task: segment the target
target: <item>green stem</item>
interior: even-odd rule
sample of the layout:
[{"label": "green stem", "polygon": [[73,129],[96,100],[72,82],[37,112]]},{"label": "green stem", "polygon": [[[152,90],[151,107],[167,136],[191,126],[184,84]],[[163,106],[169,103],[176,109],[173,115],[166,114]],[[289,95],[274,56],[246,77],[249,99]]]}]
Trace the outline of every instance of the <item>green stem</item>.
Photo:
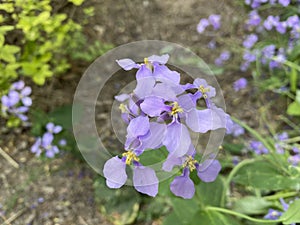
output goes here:
[{"label": "green stem", "polygon": [[225,183],[222,196],[221,202],[221,206],[223,207],[225,206],[226,196],[230,186],[230,184],[234,175],[236,174],[239,169],[246,165],[254,162],[256,160],[254,159],[245,159],[234,167],[229,174],[225,182]]},{"label": "green stem", "polygon": [[273,223],[273,224],[278,222],[282,222],[283,221],[279,219],[277,220],[267,220],[259,219],[251,217],[248,216],[234,211],[223,208],[208,206],[210,207],[206,207],[206,210],[219,212],[232,215],[235,216],[251,221],[261,223]]},{"label": "green stem", "polygon": [[271,201],[272,200],[276,200],[282,198],[286,198],[295,196],[299,194],[298,192],[289,192],[285,193],[276,193],[275,195],[267,196],[263,197],[263,199]]},{"label": "green stem", "polygon": [[278,158],[277,154],[274,154],[275,150],[274,146],[271,144],[265,139],[256,131],[250,127],[246,124],[242,122],[236,118],[232,116],[231,115],[232,120],[243,127],[249,132],[258,140],[271,152],[271,156],[274,160],[274,162],[270,161],[273,164],[277,166],[277,165],[281,165],[280,169],[287,174],[289,174],[289,171],[283,167],[281,160]]}]

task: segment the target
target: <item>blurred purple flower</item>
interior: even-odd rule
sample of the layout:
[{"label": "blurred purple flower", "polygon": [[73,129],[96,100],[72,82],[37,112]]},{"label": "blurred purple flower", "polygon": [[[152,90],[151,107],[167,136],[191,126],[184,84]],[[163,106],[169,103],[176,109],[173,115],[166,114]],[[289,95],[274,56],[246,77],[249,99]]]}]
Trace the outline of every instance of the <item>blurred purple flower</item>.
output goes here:
[{"label": "blurred purple flower", "polygon": [[251,141],[249,146],[250,150],[254,151],[257,155],[266,154],[270,153],[269,152],[267,148],[265,148],[265,147],[261,142],[257,141]]},{"label": "blurred purple flower", "polygon": [[203,33],[205,30],[210,24],[208,20],[209,19],[203,18],[202,18],[198,24],[197,26],[197,30],[199,33]]},{"label": "blurred purple flower", "polygon": [[271,15],[270,14],[264,22],[263,25],[266,30],[270,30],[274,27],[276,27],[279,22],[279,16],[275,16],[277,17]]},{"label": "blurred purple flower", "polygon": [[290,0],[278,0],[278,3],[285,7],[286,7],[290,4]]},{"label": "blurred purple flower", "polygon": [[248,49],[252,48],[254,44],[258,41],[258,36],[255,34],[251,34],[247,36],[243,42],[243,46]]},{"label": "blurred purple flower", "polygon": [[227,134],[231,134],[235,137],[237,137],[245,133],[245,131],[243,127],[236,123],[232,123],[234,124],[229,128],[231,129],[226,132]]},{"label": "blurred purple flower", "polygon": [[252,10],[248,15],[248,19],[246,23],[247,27],[255,27],[259,25],[261,21],[261,19],[259,15],[256,10]]},{"label": "blurred purple flower", "polygon": [[288,162],[292,164],[294,166],[298,166],[300,162],[300,155],[298,154],[291,156],[288,158]]},{"label": "blurred purple flower", "polygon": [[279,219],[279,218],[282,214],[283,213],[277,210],[271,209],[269,209],[268,213],[263,217],[266,219],[271,220],[275,220]]},{"label": "blurred purple flower", "polygon": [[245,78],[241,78],[237,80],[233,83],[233,87],[236,92],[247,87],[248,82],[247,81]]},{"label": "blurred purple flower", "polygon": [[211,14],[208,18],[208,20],[212,26],[213,26],[214,30],[218,30],[219,29],[221,24],[220,25],[221,16],[216,14]]}]

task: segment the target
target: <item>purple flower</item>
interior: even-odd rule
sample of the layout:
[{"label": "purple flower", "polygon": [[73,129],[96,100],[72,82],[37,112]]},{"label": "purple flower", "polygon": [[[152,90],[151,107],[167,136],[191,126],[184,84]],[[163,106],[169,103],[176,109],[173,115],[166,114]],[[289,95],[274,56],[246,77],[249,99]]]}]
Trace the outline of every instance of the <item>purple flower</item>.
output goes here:
[{"label": "purple flower", "polygon": [[203,33],[205,30],[210,24],[208,20],[209,19],[203,18],[202,18],[198,24],[197,26],[197,30],[199,33]]},{"label": "purple flower", "polygon": [[216,41],[214,39],[210,41],[207,46],[208,46],[209,49],[215,49],[216,47]]},{"label": "purple flower", "polygon": [[256,53],[251,52],[247,50],[244,52],[243,58],[245,61],[250,63],[256,61],[257,56]]},{"label": "purple flower", "polygon": [[7,115],[11,115],[12,116],[17,117],[22,121],[27,121],[28,117],[23,113],[25,113],[29,110],[29,106],[31,106],[32,102],[31,98],[29,96],[31,93],[31,88],[26,86],[24,82],[23,81],[20,81],[13,83],[7,95],[2,96],[1,100],[2,106],[2,113],[7,116]]},{"label": "purple flower", "polygon": [[264,146],[261,142],[257,141],[251,141],[250,144],[250,146],[249,146],[252,151],[253,151],[258,155],[264,154],[268,154],[269,153],[268,149],[264,147]]},{"label": "purple flower", "polygon": [[126,165],[130,165],[133,164],[133,184],[136,190],[140,192],[148,195],[154,197],[157,195],[158,191],[158,178],[157,178],[154,170],[148,167],[144,167],[138,162],[139,160],[138,156],[133,151],[129,151],[124,153],[121,159],[117,156],[110,159],[105,163],[103,171],[107,186],[111,188],[119,188],[123,186],[126,182],[127,178],[126,169]]},{"label": "purple flower", "polygon": [[285,7],[286,7],[290,4],[290,0],[278,0],[278,3]]},{"label": "purple flower", "polygon": [[243,46],[248,49],[252,48],[254,44],[258,41],[258,38],[256,34],[250,34],[250,36],[249,34],[243,42]]},{"label": "purple flower", "polygon": [[244,128],[239,125],[240,124],[234,123],[233,124],[230,128],[231,129],[226,132],[227,134],[231,134],[235,137],[237,137],[245,133],[245,132]]},{"label": "purple flower", "polygon": [[47,124],[46,127],[47,131],[50,133],[56,134],[61,132],[62,131],[62,127],[58,125],[55,125],[51,122]]},{"label": "purple flower", "polygon": [[[276,220],[280,218],[280,216],[284,213],[281,211],[276,210],[272,209],[269,209],[268,213],[264,216],[265,219],[274,220]],[[288,204],[281,198],[280,197],[280,202],[283,208],[284,212],[288,210],[289,206],[292,202],[292,201]],[[289,224],[292,225],[296,225],[294,222],[293,224]]]},{"label": "purple flower", "polygon": [[286,32],[287,24],[284,20],[283,22],[278,22],[276,25],[276,29],[278,33],[285,34]]},{"label": "purple flower", "polygon": [[274,220],[280,219],[279,218],[282,214],[283,213],[277,210],[271,209],[270,208],[268,212],[264,217],[265,219]]},{"label": "purple flower", "polygon": [[269,45],[265,46],[262,50],[262,60],[261,58],[262,63],[264,63],[265,64],[267,60],[270,60],[275,54],[276,46],[274,45]]},{"label": "purple flower", "polygon": [[55,134],[59,133],[62,129],[62,127],[61,126],[57,126],[52,123],[48,123],[46,126],[47,132],[44,133],[42,137],[38,137],[36,140],[36,141],[31,148],[31,152],[34,153],[35,153],[36,156],[40,156],[44,151],[46,157],[49,158],[54,158],[55,155],[59,153],[59,148],[55,145],[53,144],[54,138],[54,134]]},{"label": "purple flower", "polygon": [[182,166],[183,170],[182,175],[175,177],[170,185],[170,189],[174,195],[187,199],[193,198],[195,191],[194,182],[191,180],[189,176],[192,171],[196,170],[199,178],[204,182],[212,182],[215,180],[221,169],[220,163],[216,160],[209,159],[204,162],[200,164],[197,160],[194,159],[195,151],[194,147],[191,145],[188,152],[185,156],[178,158],[171,154],[169,156],[163,165],[163,170],[167,171],[171,171],[174,166]]},{"label": "purple flower", "polygon": [[220,28],[220,24],[221,16],[216,14],[211,14],[208,18],[208,20],[212,26],[213,26],[214,30],[218,30]]},{"label": "purple flower", "polygon": [[218,66],[222,66],[225,61],[229,60],[231,55],[229,51],[223,51],[218,58],[215,59],[215,64]]},{"label": "purple flower", "polygon": [[256,10],[252,10],[248,15],[248,19],[246,25],[249,27],[255,27],[259,25],[261,21],[261,19],[259,15]]},{"label": "purple flower", "polygon": [[247,87],[247,83],[248,83],[246,79],[245,78],[241,78],[237,80],[233,83],[233,87],[236,92],[242,89],[245,89]]},{"label": "purple flower", "polygon": [[300,162],[300,155],[298,154],[291,156],[288,158],[288,162],[292,164],[294,166],[298,166]]},{"label": "purple flower", "polygon": [[265,21],[264,20],[263,26],[264,26],[266,30],[270,30],[274,27],[276,27],[279,22],[279,16],[273,17],[275,16],[269,15]]}]

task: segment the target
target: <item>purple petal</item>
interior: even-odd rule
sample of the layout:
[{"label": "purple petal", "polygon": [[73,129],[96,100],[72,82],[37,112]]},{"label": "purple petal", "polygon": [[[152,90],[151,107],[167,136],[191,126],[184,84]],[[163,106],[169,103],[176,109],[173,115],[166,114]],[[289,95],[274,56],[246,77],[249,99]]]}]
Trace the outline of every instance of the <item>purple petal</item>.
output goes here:
[{"label": "purple petal", "polygon": [[59,153],[59,148],[57,146],[53,146],[52,149],[52,150],[55,154]]},{"label": "purple petal", "polygon": [[186,154],[189,149],[191,142],[191,140],[189,132],[185,125],[180,123],[175,120],[175,121],[168,125],[166,134],[165,138],[163,142],[167,149],[170,153],[174,154],[175,157],[180,157]]},{"label": "purple petal", "polygon": [[63,128],[61,127],[63,126],[57,125],[53,128],[53,133],[56,134],[62,131]]},{"label": "purple petal", "polygon": [[152,117],[159,116],[162,112],[166,110],[167,106],[164,104],[164,100],[160,98],[155,96],[150,96],[152,97],[146,97],[144,101],[142,102],[140,106],[143,112],[148,115]]},{"label": "purple petal", "polygon": [[213,182],[216,178],[221,170],[221,166],[218,160],[209,160],[211,159],[207,160],[203,163],[198,166],[197,174],[200,179],[205,182]]},{"label": "purple petal", "polygon": [[7,107],[10,107],[10,102],[8,96],[5,95],[1,97],[2,106],[3,105]]},{"label": "purple petal", "polygon": [[27,96],[31,94],[32,90],[30,87],[26,87],[21,91],[21,95],[23,96]]},{"label": "purple petal", "polygon": [[154,197],[157,195],[158,191],[158,186],[159,182],[154,170],[150,168],[141,166],[138,166],[134,168],[133,173],[133,183],[136,190],[140,192],[148,195]]},{"label": "purple petal", "polygon": [[166,64],[169,58],[169,55],[167,54],[165,54],[160,56],[154,55],[153,55],[149,57],[148,58],[149,62],[154,63],[152,62],[157,62],[161,64]]},{"label": "purple petal", "polygon": [[117,156],[116,156],[106,161],[103,171],[104,176],[106,179],[106,183],[108,187],[113,188],[119,188],[124,185],[127,179],[126,168],[126,164]]},{"label": "purple petal", "polygon": [[25,84],[24,81],[21,80],[12,84],[12,89],[20,90],[24,88]]},{"label": "purple petal", "polygon": [[170,189],[174,195],[181,197],[185,199],[190,199],[194,196],[195,190],[194,184],[192,180],[189,177],[189,172],[184,172],[184,175],[175,177],[173,181],[170,186]]},{"label": "purple petal", "polygon": [[151,122],[150,125],[150,129],[149,136],[148,134],[145,138],[141,138],[143,149],[155,149],[162,145],[162,142],[165,136],[166,132],[166,125],[164,124],[160,124],[155,122]]},{"label": "purple petal", "polygon": [[29,120],[27,119],[29,118],[25,115],[21,114],[17,114],[17,116],[20,120],[25,121]]},{"label": "purple petal", "polygon": [[31,150],[32,153],[38,153],[36,152],[40,151],[41,139],[42,138],[37,138],[36,142],[32,145]]},{"label": "purple petal", "polygon": [[117,101],[122,102],[123,102],[129,98],[130,96],[127,94],[122,94],[114,97]]},{"label": "purple petal", "polygon": [[175,101],[176,99],[176,94],[174,90],[173,90],[171,86],[166,85],[166,83],[159,83],[157,84],[156,84],[152,91],[151,95],[162,98],[163,99],[166,101]]},{"label": "purple petal", "polygon": [[32,104],[32,99],[29,97],[23,97],[21,100],[24,106],[31,106]]},{"label": "purple petal", "polygon": [[65,139],[62,139],[59,141],[59,145],[62,146],[66,146],[67,142]]},{"label": "purple petal", "polygon": [[11,107],[12,106],[18,103],[20,99],[19,94],[17,91],[10,91],[8,94],[9,99],[10,103]]},{"label": "purple petal", "polygon": [[25,106],[20,106],[22,107],[18,107],[17,110],[18,113],[24,113],[28,111],[29,109],[29,108]]},{"label": "purple petal", "polygon": [[165,171],[170,172],[174,169],[172,168],[177,165],[177,166],[182,165],[183,157],[176,157],[172,154],[169,154],[166,160],[163,164],[162,169]]},{"label": "purple petal", "polygon": [[152,92],[153,88],[155,84],[155,79],[152,77],[145,77],[138,80],[137,81],[137,85],[134,91],[133,91],[138,98],[142,99],[147,96],[149,96]]},{"label": "purple petal", "polygon": [[144,63],[138,70],[136,74],[136,77],[137,81],[146,77],[152,77],[152,72]]},{"label": "purple petal", "polygon": [[178,72],[170,70],[167,66],[163,65],[156,65],[154,68],[153,75],[156,79],[158,81],[164,82],[170,85],[170,86],[177,85],[179,84],[180,80],[180,75]]},{"label": "purple petal", "polygon": [[54,123],[50,122],[48,123],[47,123],[46,127],[47,131],[50,131],[48,132],[53,133],[54,125],[55,127]]},{"label": "purple petal", "polygon": [[133,60],[127,58],[125,59],[116,60],[116,61],[120,67],[121,67],[125,70],[128,71],[134,68],[139,68],[139,65],[134,62]]},{"label": "purple petal", "polygon": [[149,131],[150,126],[149,122],[149,118],[144,116],[139,116],[139,117],[132,119],[129,124],[127,128],[128,136],[131,137],[136,137],[144,135]]},{"label": "purple petal", "polygon": [[46,132],[43,136],[42,139],[42,146],[46,148],[50,145],[51,145],[52,142],[54,138],[53,134],[51,133]]},{"label": "purple petal", "polygon": [[50,150],[47,150],[45,154],[47,158],[54,158],[55,154],[52,149],[48,149]]},{"label": "purple petal", "polygon": [[196,105],[195,104],[193,100],[192,99],[190,94],[186,94],[179,96],[178,99],[179,106],[183,108],[185,112],[187,112],[194,108],[195,108]]}]

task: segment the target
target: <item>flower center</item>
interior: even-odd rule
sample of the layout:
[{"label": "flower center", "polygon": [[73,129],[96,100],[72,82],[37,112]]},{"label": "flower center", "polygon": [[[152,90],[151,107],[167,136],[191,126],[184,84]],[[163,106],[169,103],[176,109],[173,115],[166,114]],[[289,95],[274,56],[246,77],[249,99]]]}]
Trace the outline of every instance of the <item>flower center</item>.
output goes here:
[{"label": "flower center", "polygon": [[188,156],[185,161],[183,165],[184,169],[186,167],[188,167],[191,172],[196,169],[195,163],[196,165],[197,161],[198,160],[195,160],[192,156]]},{"label": "flower center", "polygon": [[182,113],[183,111],[183,110],[179,105],[177,102],[175,102],[171,105],[173,105],[171,112],[171,115],[174,115],[178,113]]},{"label": "flower center", "polygon": [[152,66],[151,61],[150,63],[148,58],[144,58],[144,63],[148,69],[150,69],[152,72],[153,68],[153,64]]},{"label": "flower center", "polygon": [[126,105],[122,104],[120,104],[119,108],[121,111],[121,113],[126,113],[127,112],[127,108]]},{"label": "flower center", "polygon": [[122,154],[123,157],[126,157],[126,159],[125,163],[128,165],[129,165],[133,162],[131,161],[139,161],[139,159],[133,151],[129,151]]},{"label": "flower center", "polygon": [[202,85],[200,85],[198,89],[202,94],[204,98],[207,98],[208,97],[206,93],[210,91],[210,89],[208,88],[206,88]]}]

